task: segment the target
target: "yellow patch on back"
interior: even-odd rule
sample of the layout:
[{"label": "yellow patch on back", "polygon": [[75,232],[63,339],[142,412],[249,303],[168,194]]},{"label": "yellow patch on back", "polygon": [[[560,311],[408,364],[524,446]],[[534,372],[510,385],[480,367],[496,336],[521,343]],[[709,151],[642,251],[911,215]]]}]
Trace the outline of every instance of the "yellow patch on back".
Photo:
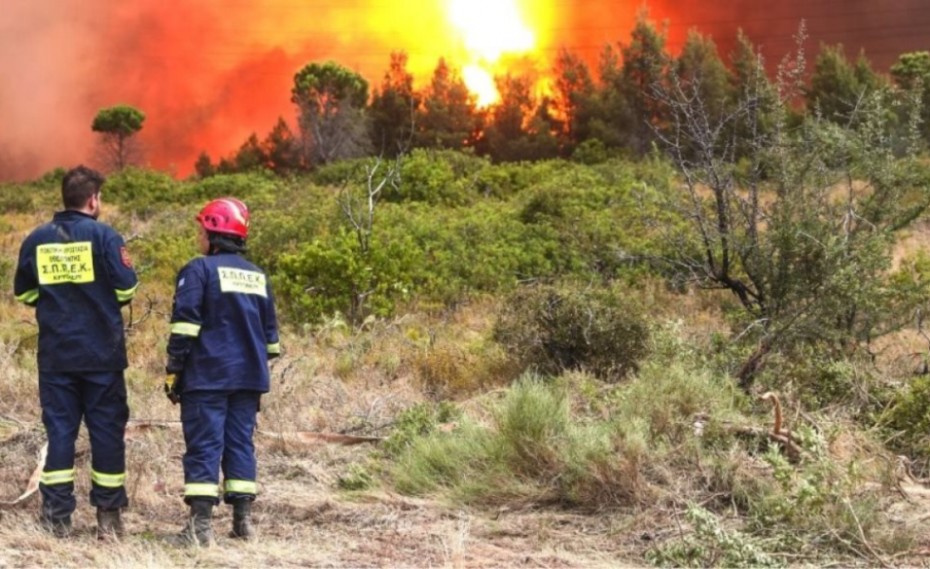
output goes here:
[{"label": "yellow patch on back", "polygon": [[36,252],[36,257],[39,285],[49,285],[71,283],[79,284],[92,282],[95,280],[91,242],[77,242],[73,243],[57,243],[38,245]]},{"label": "yellow patch on back", "polygon": [[266,276],[259,272],[224,267],[220,267],[218,270],[221,292],[228,293],[254,294],[267,298]]}]

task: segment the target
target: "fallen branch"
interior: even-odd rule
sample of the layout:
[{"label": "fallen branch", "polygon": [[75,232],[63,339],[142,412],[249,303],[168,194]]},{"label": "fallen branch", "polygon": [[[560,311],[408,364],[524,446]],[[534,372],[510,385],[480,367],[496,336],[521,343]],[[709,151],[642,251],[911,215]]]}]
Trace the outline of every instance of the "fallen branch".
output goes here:
[{"label": "fallen branch", "polygon": [[747,436],[757,438],[766,438],[780,445],[785,451],[790,461],[794,463],[798,462],[804,453],[803,449],[797,441],[790,434],[785,432],[777,434],[769,430],[752,426],[730,425],[725,425],[724,430],[728,433]]},{"label": "fallen branch", "polygon": [[257,434],[264,437],[269,438],[283,442],[308,445],[329,444],[338,444],[346,446],[355,445],[365,443],[377,443],[383,441],[384,437],[360,436],[333,433],[311,432],[283,432],[279,433],[267,431],[258,430]]},{"label": "fallen branch", "polygon": [[[274,432],[257,430],[257,435],[289,444],[296,444],[308,446],[318,446],[324,444],[336,444],[348,446],[366,443],[378,443],[384,440],[384,437],[360,436],[333,433],[311,432]],[[19,497],[11,501],[0,501],[0,509],[7,509],[22,503],[37,491],[47,455],[49,445],[45,443],[40,450],[37,465],[29,479],[26,489]],[[127,424],[125,436],[125,440],[132,440],[138,436],[157,429],[180,428],[180,421],[133,420]],[[87,451],[77,451],[76,459],[84,455]]]},{"label": "fallen branch", "polygon": [[38,489],[41,476],[44,466],[48,450],[48,445],[46,442],[40,450],[37,465],[30,478],[25,491],[19,497],[12,501],[4,501],[0,502],[0,509],[6,509],[18,505],[35,493]]}]

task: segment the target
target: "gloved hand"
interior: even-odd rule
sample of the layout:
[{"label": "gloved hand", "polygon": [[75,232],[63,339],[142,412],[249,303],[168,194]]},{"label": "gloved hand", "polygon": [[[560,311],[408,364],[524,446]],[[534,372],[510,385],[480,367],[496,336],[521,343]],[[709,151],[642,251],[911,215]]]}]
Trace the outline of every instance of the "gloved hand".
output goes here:
[{"label": "gloved hand", "polygon": [[179,403],[181,399],[181,383],[176,373],[168,373],[165,378],[164,388],[167,398],[175,405]]}]

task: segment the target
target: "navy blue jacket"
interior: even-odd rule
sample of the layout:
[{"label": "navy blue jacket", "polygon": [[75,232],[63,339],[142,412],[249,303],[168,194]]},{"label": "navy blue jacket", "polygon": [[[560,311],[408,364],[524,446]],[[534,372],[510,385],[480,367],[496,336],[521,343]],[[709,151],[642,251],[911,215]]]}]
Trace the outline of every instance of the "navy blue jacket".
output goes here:
[{"label": "navy blue jacket", "polygon": [[269,283],[263,271],[238,254],[222,252],[192,260],[180,270],[177,279],[171,321],[171,333],[168,345],[168,372],[180,374],[182,392],[205,390],[247,390],[265,392],[269,390],[268,359],[281,353],[274,303]]},{"label": "navy blue jacket", "polygon": [[18,300],[35,307],[39,330],[38,355],[38,370],[52,372],[119,371],[127,367],[126,347],[121,306],[131,301],[138,283],[121,236],[110,227],[81,212],[66,210],[55,214],[52,221],[35,229],[22,244],[14,280],[14,294]]}]

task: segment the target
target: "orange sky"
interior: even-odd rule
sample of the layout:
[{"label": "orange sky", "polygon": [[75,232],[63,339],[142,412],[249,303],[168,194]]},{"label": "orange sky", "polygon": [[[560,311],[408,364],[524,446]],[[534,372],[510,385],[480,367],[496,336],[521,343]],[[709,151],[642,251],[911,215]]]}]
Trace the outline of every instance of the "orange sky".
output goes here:
[{"label": "orange sky", "polygon": [[[292,123],[296,113],[289,99],[294,72],[307,63],[332,59],[363,74],[374,87],[388,66],[390,51],[406,50],[411,69],[424,83],[441,56],[459,66],[478,65],[490,70],[499,49],[520,50],[526,39],[521,28],[501,26],[515,18],[532,33],[531,53],[538,69],[543,72],[561,45],[593,61],[605,43],[625,40],[641,2],[583,0],[279,0],[4,0],[0,24],[0,181],[33,178],[54,167],[94,162],[92,120],[98,109],[120,103],[135,105],[148,115],[141,137],[149,165],[182,176],[189,174],[198,153],[205,149],[214,159],[231,154],[253,131],[263,138],[280,115]],[[779,14],[760,12],[758,0],[654,0],[648,5],[655,20],[668,18],[671,47],[679,45],[687,28],[696,25],[710,32],[725,49],[739,25],[771,52],[784,53],[801,16],[809,19],[812,39],[866,46],[873,60],[886,65],[898,52],[930,48],[930,23],[918,0],[782,0]]]}]

